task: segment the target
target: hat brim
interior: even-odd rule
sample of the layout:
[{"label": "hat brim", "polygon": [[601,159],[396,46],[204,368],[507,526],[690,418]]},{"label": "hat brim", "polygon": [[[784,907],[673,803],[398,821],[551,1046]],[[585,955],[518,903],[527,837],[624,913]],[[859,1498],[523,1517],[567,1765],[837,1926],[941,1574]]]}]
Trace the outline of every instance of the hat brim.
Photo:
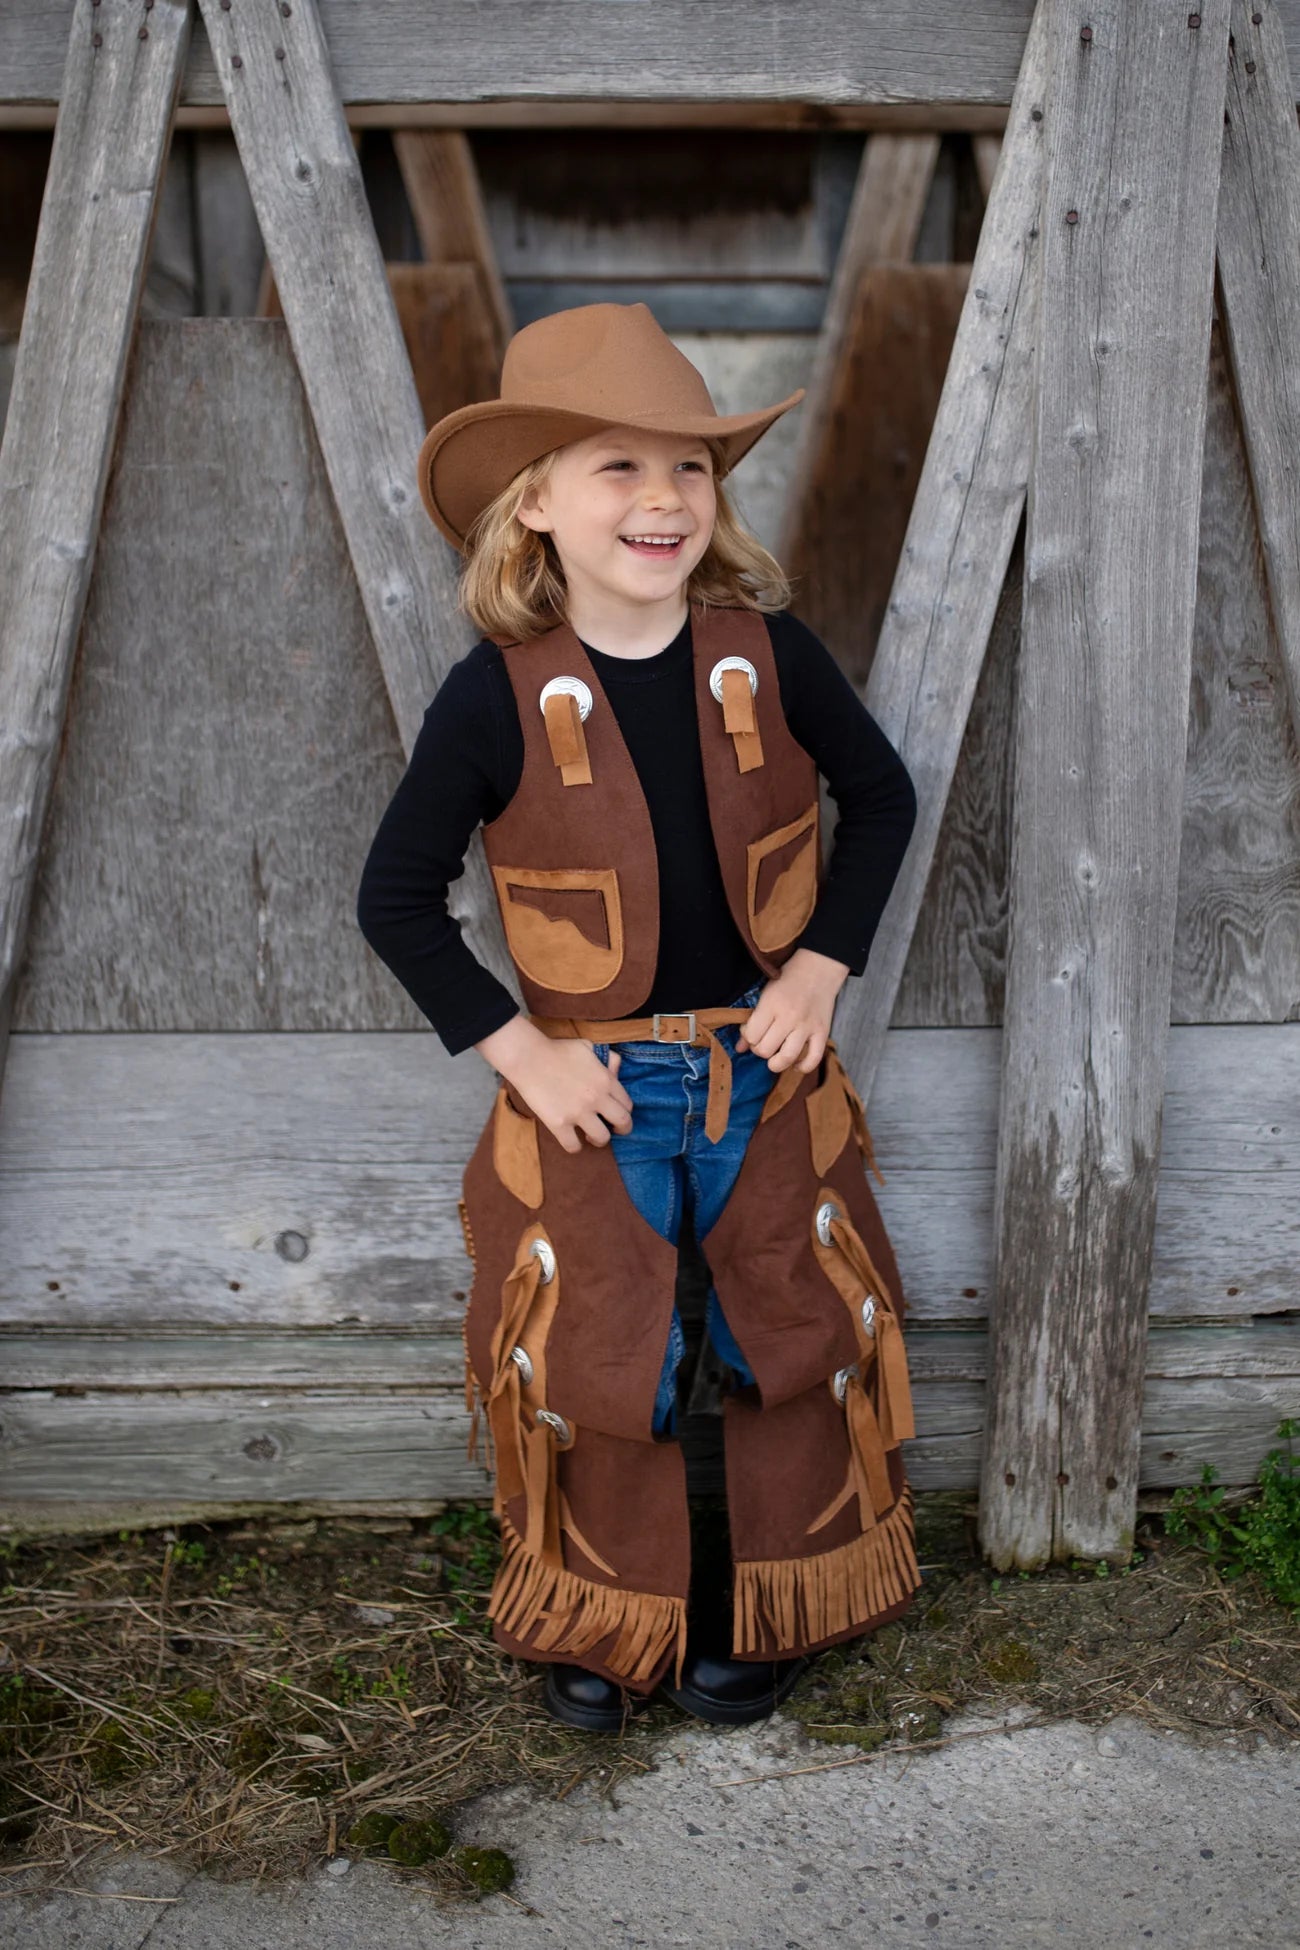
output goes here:
[{"label": "hat brim", "polygon": [[497,400],[470,404],[445,416],[427,432],[419,453],[417,471],[420,494],[429,516],[448,541],[461,550],[473,520],[525,465],[555,448],[589,436],[610,425],[628,425],[647,430],[711,437],[723,442],[728,472],[777,419],[806,396],[803,386],[778,404],[755,412],[728,416],[686,415],[671,410],[612,420],[608,415],[588,414]]}]

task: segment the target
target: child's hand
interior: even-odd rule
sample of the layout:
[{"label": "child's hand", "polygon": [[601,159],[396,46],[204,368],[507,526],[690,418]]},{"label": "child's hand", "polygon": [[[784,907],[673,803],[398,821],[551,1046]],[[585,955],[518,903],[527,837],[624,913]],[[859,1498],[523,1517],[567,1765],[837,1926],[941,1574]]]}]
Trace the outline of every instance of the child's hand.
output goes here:
[{"label": "child's hand", "polygon": [[775,977],[766,984],[748,1020],[741,1029],[736,1047],[751,1050],[768,1060],[769,1068],[777,1073],[797,1063],[804,1072],[813,1072],[821,1061],[830,1032],[836,997],[850,970],[847,965],[809,949],[796,949]]},{"label": "child's hand", "polygon": [[611,1132],[604,1120],[622,1135],[632,1129],[632,1099],[616,1078],[621,1056],[615,1048],[610,1051],[608,1066],[595,1056],[592,1042],[579,1038],[550,1038],[520,1015],[475,1046],[500,1073],[567,1152],[578,1153],[584,1140],[596,1145],[609,1144]]}]

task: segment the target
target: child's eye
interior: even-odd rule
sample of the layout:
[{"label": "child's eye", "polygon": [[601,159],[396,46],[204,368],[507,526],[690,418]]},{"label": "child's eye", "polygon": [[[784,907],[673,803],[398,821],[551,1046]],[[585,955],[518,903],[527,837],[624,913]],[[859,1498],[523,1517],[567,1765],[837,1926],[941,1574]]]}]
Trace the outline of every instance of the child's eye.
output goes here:
[{"label": "child's eye", "polygon": [[[620,468],[633,465],[629,460],[617,460],[606,464],[606,471],[610,468]],[[678,464],[693,468],[697,471],[704,472],[703,464],[696,460],[689,460]]]}]

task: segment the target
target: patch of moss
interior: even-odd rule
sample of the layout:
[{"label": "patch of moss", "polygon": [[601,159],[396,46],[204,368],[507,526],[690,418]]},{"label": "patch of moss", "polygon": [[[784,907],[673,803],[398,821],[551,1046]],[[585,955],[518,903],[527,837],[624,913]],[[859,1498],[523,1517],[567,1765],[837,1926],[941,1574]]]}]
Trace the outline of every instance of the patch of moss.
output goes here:
[{"label": "patch of moss", "polygon": [[1039,1675],[1039,1661],[1029,1647],[1016,1639],[1008,1637],[998,1640],[984,1650],[980,1660],[983,1671],[996,1683],[1011,1686],[1033,1682]]},{"label": "patch of moss", "polygon": [[28,1840],[36,1830],[40,1809],[30,1801],[19,1778],[15,1776],[0,1780],[0,1849],[16,1846]]},{"label": "patch of moss", "polygon": [[431,1817],[404,1821],[393,1828],[387,1839],[388,1852],[393,1859],[406,1866],[420,1866],[432,1859],[445,1855],[451,1847],[452,1839],[450,1832],[441,1821]]},{"label": "patch of moss", "polygon": [[184,1691],[173,1700],[172,1707],[177,1716],[188,1723],[199,1725],[207,1724],[216,1716],[218,1702],[215,1694],[209,1689],[196,1686]]},{"label": "patch of moss", "polygon": [[143,1767],[149,1759],[148,1752],[130,1731],[118,1721],[106,1721],[88,1739],[87,1762],[92,1779],[99,1784],[106,1784],[123,1778]]},{"label": "patch of moss", "polygon": [[497,1893],[511,1886],[515,1879],[515,1867],[510,1856],[498,1848],[465,1846],[457,1850],[454,1859],[480,1895]]},{"label": "patch of moss", "polygon": [[373,1810],[361,1816],[348,1832],[345,1839],[348,1845],[357,1848],[385,1849],[390,1835],[399,1824],[397,1816],[391,1813]]},{"label": "patch of moss", "polygon": [[249,1722],[237,1728],[231,1738],[228,1754],[228,1766],[236,1773],[247,1776],[271,1759],[277,1751],[277,1743],[270,1729],[257,1722]]}]

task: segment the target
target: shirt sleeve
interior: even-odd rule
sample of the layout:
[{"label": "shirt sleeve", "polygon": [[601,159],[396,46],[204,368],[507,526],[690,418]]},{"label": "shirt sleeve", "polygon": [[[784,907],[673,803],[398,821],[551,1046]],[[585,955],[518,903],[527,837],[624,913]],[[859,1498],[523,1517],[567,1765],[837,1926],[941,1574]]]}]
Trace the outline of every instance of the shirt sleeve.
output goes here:
[{"label": "shirt sleeve", "polygon": [[452,667],[425,713],[405,771],[383,815],[364,864],[357,895],[356,918],[362,934],[431,1023],[450,1055],[460,1054],[520,1012],[514,996],[474,955],[447,904],[448,886],[463,873],[465,853],[477,825],[498,815],[513,788],[502,791],[501,736],[488,663],[472,652]]},{"label": "shirt sleeve", "polygon": [[911,775],[883,730],[869,713],[840,665],[813,631],[786,611],[768,617],[785,713],[793,735],[814,760],[838,812],[834,841],[816,908],[796,943],[845,963],[853,975],[860,976],[908,846],[916,820],[917,802]]}]

